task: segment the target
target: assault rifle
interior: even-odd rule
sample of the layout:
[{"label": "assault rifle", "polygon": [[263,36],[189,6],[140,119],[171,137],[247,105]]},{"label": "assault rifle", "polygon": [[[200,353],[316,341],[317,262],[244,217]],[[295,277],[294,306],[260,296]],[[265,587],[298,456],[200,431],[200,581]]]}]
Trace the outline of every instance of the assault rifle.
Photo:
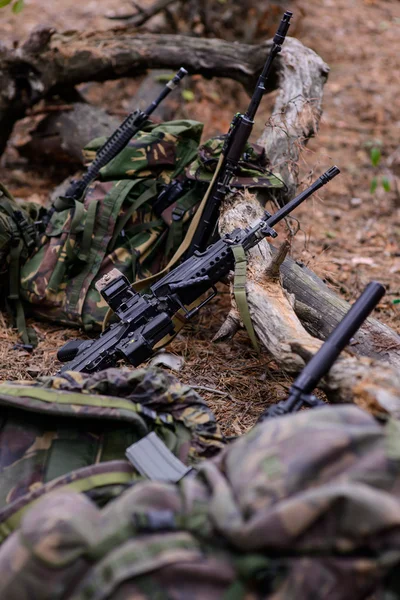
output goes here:
[{"label": "assault rifle", "polygon": [[149,117],[159,105],[180,82],[187,73],[185,69],[181,68],[172,79],[168,82],[155,100],[143,111],[137,110],[128,115],[117,129],[113,133],[96,153],[96,157],[90,165],[85,173],[80,179],[73,181],[67,189],[64,195],[55,201],[47,216],[46,221],[48,222],[55,211],[60,211],[73,206],[74,201],[79,201],[82,197],[87,187],[98,175],[101,169],[119,154],[119,153],[128,143],[132,137],[136,135],[143,126]]},{"label": "assault rifle", "polygon": [[288,398],[268,408],[261,416],[257,422],[261,422],[267,419],[280,416],[299,411],[304,406],[314,407],[326,404],[322,400],[311,394],[316,387],[320,379],[326,375],[339,355],[368,316],[378,303],[385,293],[385,289],[380,283],[373,281],[367,285],[364,291],[340,322],[334,329],[321,347],[303,369],[290,388]]},{"label": "assault rifle", "polygon": [[280,23],[278,30],[274,37],[271,49],[258,81],[249,105],[245,114],[237,113],[233,119],[222,150],[222,161],[217,167],[217,173],[211,187],[206,193],[207,197],[201,216],[200,222],[193,236],[190,244],[185,254],[186,259],[197,250],[204,250],[215,229],[221,202],[229,190],[229,186],[238,169],[240,159],[245,149],[253,127],[255,115],[265,91],[265,84],[270,74],[273,59],[281,51],[290,23],[293,12],[286,11]]},{"label": "assault rifle", "polygon": [[[90,373],[114,366],[118,360],[123,359],[136,366],[152,356],[154,346],[165,337],[175,333],[174,316],[181,310],[184,316],[187,321],[217,294],[215,284],[227,275],[234,266],[235,260],[232,248],[240,244],[246,252],[256,245],[266,236],[277,237],[273,227],[313,193],[329,181],[339,173],[339,169],[333,166],[310,186],[272,216],[267,211],[254,227],[243,229],[236,229],[208,247],[203,253],[197,252],[150,287],[150,293],[142,295],[133,290],[130,283],[118,270],[114,269],[97,282],[96,287],[104,299],[117,316],[121,322],[112,324],[95,340],[69,342],[58,351],[57,357],[62,362],[70,361],[59,372],[70,370]],[[209,294],[201,303],[190,309],[190,305],[210,290]]]}]

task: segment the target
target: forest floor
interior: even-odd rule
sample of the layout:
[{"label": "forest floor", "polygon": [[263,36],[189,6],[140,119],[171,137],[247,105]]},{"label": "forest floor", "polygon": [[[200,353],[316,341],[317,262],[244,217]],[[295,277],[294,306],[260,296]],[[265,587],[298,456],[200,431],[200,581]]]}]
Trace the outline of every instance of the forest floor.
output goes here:
[{"label": "forest floor", "polygon": [[[296,214],[301,227],[293,242],[292,255],[312,269],[347,300],[353,301],[371,279],[377,279],[387,286],[387,293],[374,315],[399,333],[400,329],[400,244],[400,1],[391,0],[294,0],[287,5],[299,18],[292,34],[318,53],[330,67],[330,75],[324,91],[323,113],[318,136],[311,141],[301,156],[299,185],[304,186],[334,163],[340,167],[342,173],[315,198],[299,208]],[[210,341],[221,324],[229,306],[229,294],[223,293],[176,339],[169,349],[186,360],[178,378],[198,387],[214,409],[226,432],[240,434],[248,428],[268,403],[277,401],[285,396],[291,381],[278,371],[268,355],[256,356],[246,335],[240,332],[231,343],[215,345]],[[8,44],[25,38],[37,24],[50,24],[58,30],[79,29],[100,29],[114,27],[116,23],[104,18],[111,5],[105,0],[94,0],[79,4],[72,0],[28,0],[21,15],[13,15],[8,7],[0,11],[1,42]],[[3,317],[0,323],[0,379],[31,379],[57,371],[56,349],[66,341],[78,333],[60,326],[33,322],[41,342],[32,354],[13,349],[18,337]],[[48,192],[69,173],[66,165],[32,164],[18,155],[15,146],[29,125],[29,118],[18,125],[0,162],[0,178],[18,198],[47,202]],[[181,115],[205,121],[204,139],[227,131],[232,115],[247,106],[248,98],[240,85],[223,79],[211,83],[195,76],[194,100],[184,103]],[[132,111],[132,95],[139,83],[118,81],[90,85],[90,100],[111,110],[107,98],[113,97],[112,111]],[[274,98],[273,94],[265,99],[257,116],[255,139],[270,116]],[[118,10],[132,9],[131,3],[121,0]],[[371,157],[372,148],[376,157],[380,156],[380,163],[374,167]],[[372,191],[374,179],[377,183],[376,190]]]}]

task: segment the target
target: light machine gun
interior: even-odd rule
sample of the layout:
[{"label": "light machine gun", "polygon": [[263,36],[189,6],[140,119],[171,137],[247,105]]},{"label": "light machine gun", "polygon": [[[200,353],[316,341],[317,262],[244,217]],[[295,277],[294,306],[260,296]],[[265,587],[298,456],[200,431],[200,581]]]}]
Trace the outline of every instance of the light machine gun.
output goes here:
[{"label": "light machine gun", "polygon": [[326,405],[323,401],[312,394],[322,377],[326,375],[339,355],[368,316],[378,303],[385,293],[385,288],[379,283],[374,281],[368,284],[364,291],[340,322],[334,329],[321,347],[303,369],[290,388],[288,398],[268,408],[261,416],[257,422],[261,422],[267,419],[276,417],[299,411],[304,406],[312,407]]},{"label": "light machine gun", "polygon": [[[190,319],[207,303],[216,295],[215,284],[226,276],[234,268],[235,260],[232,248],[240,244],[246,252],[256,245],[265,237],[277,237],[273,227],[313,193],[329,181],[339,173],[339,169],[334,166],[321,176],[309,187],[273,215],[266,212],[261,220],[253,227],[235,230],[210,246],[202,253],[198,251],[150,287],[150,293],[142,295],[134,291],[126,278],[118,270],[114,269],[97,282],[96,287],[120,321],[111,325],[95,340],[69,342],[58,351],[57,357],[62,362],[70,361],[59,372],[64,372],[68,370],[92,373],[115,365],[119,359],[124,359],[135,367],[153,355],[155,345],[165,337],[175,333],[173,318],[179,311],[183,311],[185,320]],[[204,294],[211,290],[211,292],[203,301],[192,309],[188,308]]]}]

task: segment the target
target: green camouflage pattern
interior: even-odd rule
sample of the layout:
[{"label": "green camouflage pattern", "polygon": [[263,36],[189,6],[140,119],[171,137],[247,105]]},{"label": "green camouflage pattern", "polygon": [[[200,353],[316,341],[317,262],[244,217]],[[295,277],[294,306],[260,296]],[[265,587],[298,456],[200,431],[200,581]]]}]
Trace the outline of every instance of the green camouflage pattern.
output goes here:
[{"label": "green camouflage pattern", "polygon": [[39,205],[29,202],[17,202],[4,185],[0,183],[0,275],[2,279],[1,285],[5,283],[5,277],[8,273],[10,266],[12,248],[18,248],[18,258],[20,262],[25,261],[31,253],[24,242],[15,221],[10,214],[10,210],[21,211],[28,224],[32,226],[37,219],[39,211]]},{"label": "green camouflage pattern", "polygon": [[[172,177],[176,177],[196,157],[203,128],[203,123],[190,120],[167,121],[161,125],[156,125],[148,122],[139,133],[134,136],[123,150],[111,161],[101,169],[99,179],[104,180],[114,180],[124,178],[146,178],[160,176],[165,183],[169,183]],[[93,159],[97,150],[102,146],[107,138],[97,138],[88,144],[84,150],[84,156],[87,161]]]},{"label": "green camouflage pattern", "polygon": [[213,414],[204,401],[193,389],[180,383],[169,373],[157,368],[143,368],[132,371],[125,369],[109,369],[92,375],[70,372],[50,377],[39,378],[35,383],[21,382],[0,384],[1,427],[0,432],[0,540],[4,539],[17,524],[26,507],[52,489],[73,489],[85,492],[100,505],[113,497],[139,476],[125,459],[126,448],[154,430],[173,453],[186,465],[194,465],[204,458],[215,455],[223,446],[223,439]]},{"label": "green camouflage pattern", "polygon": [[[101,510],[82,494],[52,492],[47,495],[24,516],[20,529],[8,538],[0,548],[0,597],[9,600],[142,600],[146,599],[191,600],[259,600],[267,598],[274,600],[358,600],[382,592],[395,584],[400,558],[400,423],[392,419],[382,424],[354,404],[316,409],[266,421],[226,448],[215,458],[203,462],[196,477],[188,476],[176,486],[146,481],[138,482]],[[393,593],[386,599],[399,597]]]},{"label": "green camouflage pattern", "polygon": [[[256,188],[264,187],[273,188],[279,188],[284,187],[284,183],[278,173],[273,173],[267,169],[267,159],[265,150],[261,145],[247,143],[245,151],[239,164],[239,168],[237,173],[230,183],[231,187],[241,188],[245,187]],[[210,182],[212,178],[224,145],[226,136],[218,136],[208,140],[199,149],[196,160],[192,162],[186,170],[186,176],[190,179],[205,182]]]},{"label": "green camouflage pattern", "polygon": [[[29,303],[33,316],[67,325],[83,326],[85,330],[100,329],[108,308],[94,284],[113,267],[117,268],[132,282],[160,271],[180,244],[204,189],[201,184],[194,185],[169,209],[182,208],[184,214],[182,220],[172,222],[170,216],[153,214],[152,203],[166,184],[179,175],[196,154],[203,126],[195,121],[173,121],[159,125],[149,125],[133,139],[123,151],[101,171],[102,180],[89,185],[83,204],[76,202],[74,211],[67,210],[54,214],[34,256],[24,264],[21,274],[21,295]],[[100,147],[102,139],[89,144],[89,153]]]}]

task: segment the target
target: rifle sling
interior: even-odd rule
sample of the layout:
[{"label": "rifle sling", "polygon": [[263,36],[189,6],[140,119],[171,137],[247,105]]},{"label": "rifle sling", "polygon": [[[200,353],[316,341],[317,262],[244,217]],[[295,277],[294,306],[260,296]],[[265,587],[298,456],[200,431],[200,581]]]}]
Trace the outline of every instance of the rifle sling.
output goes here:
[{"label": "rifle sling", "polygon": [[236,302],[239,313],[245,327],[255,350],[259,354],[260,350],[252,322],[247,301],[246,292],[246,272],[247,264],[246,255],[243,246],[240,244],[232,247],[235,260],[234,282],[233,289]]},{"label": "rifle sling", "polygon": [[[181,244],[165,268],[159,272],[149,277],[136,282],[132,286],[133,289],[138,292],[148,287],[153,283],[169,272],[173,265],[174,266],[189,247],[194,234],[200,222],[203,211],[216,179],[222,166],[224,156],[221,154],[214,174],[209,186],[191,222],[185,237]],[[102,327],[103,332],[106,328],[111,316],[112,312],[110,308],[105,315]],[[184,325],[183,322],[174,336],[165,336],[172,339]],[[157,348],[161,347],[167,343],[161,345],[161,341],[157,346]]]},{"label": "rifle sling", "polygon": [[169,272],[171,268],[175,265],[189,247],[195,232],[200,222],[203,211],[216,179],[217,178],[225,156],[221,154],[215,172],[208,188],[191,222],[185,237],[182,243],[164,269],[163,269],[158,273],[134,283],[132,286],[135,291],[140,291],[148,287],[153,283]]}]

